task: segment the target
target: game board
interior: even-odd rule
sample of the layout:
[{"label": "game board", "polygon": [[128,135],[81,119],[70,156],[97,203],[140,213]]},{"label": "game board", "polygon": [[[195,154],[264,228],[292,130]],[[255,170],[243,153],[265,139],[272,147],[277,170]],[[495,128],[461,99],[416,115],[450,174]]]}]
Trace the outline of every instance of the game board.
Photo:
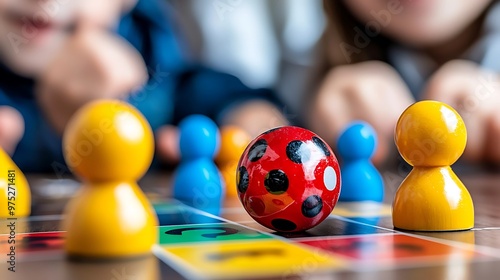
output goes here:
[{"label": "game board", "polygon": [[[64,245],[64,232],[60,230],[61,210],[68,198],[77,189],[78,183],[67,179],[49,180],[38,177],[30,178],[34,200],[32,217],[16,221],[15,272],[9,271],[8,255],[10,251],[8,222],[2,221],[0,231],[0,279],[240,279],[270,278],[285,279],[423,279],[497,279],[500,271],[500,207],[497,202],[500,192],[498,185],[499,175],[488,175],[482,172],[463,177],[465,183],[469,188],[476,204],[476,225],[472,231],[432,233],[398,232],[392,228],[390,205],[372,203],[338,204],[331,216],[318,226],[304,233],[292,234],[279,234],[262,227],[247,214],[235,196],[227,200],[220,216],[214,216],[169,199],[169,176],[149,175],[140,183],[153,203],[161,225],[158,229],[160,236],[159,243],[153,247],[153,256],[138,259],[103,262],[74,262],[66,258],[62,249]],[[389,171],[382,173],[387,184],[387,197],[389,202],[397,183],[404,177]]]}]

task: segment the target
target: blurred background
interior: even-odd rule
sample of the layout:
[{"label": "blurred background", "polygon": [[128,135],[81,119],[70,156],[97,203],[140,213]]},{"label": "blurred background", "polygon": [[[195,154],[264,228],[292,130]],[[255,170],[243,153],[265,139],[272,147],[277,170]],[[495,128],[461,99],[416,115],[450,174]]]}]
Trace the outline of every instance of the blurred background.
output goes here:
[{"label": "blurred background", "polygon": [[235,75],[239,78],[248,86],[253,88],[268,87],[274,88],[287,106],[283,113],[292,119],[301,113],[301,102],[306,91],[307,80],[310,76],[310,69],[314,62],[316,50],[325,27],[325,17],[321,0],[251,0],[216,0],[212,1],[198,0],[169,0],[175,12],[176,19],[180,24],[181,32],[188,44],[195,59],[215,69]]}]

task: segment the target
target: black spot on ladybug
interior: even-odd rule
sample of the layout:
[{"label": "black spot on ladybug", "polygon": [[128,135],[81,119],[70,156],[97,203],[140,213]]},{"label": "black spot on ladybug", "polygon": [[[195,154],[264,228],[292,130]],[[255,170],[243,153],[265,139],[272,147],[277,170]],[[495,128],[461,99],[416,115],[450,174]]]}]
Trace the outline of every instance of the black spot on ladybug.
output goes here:
[{"label": "black spot on ladybug", "polygon": [[319,138],[315,136],[313,136],[312,139],[315,144],[321,149],[326,156],[330,156],[331,154],[328,148],[326,143],[322,140]]},{"label": "black spot on ladybug", "polygon": [[273,219],[271,222],[272,225],[276,230],[281,231],[292,231],[296,229],[297,228],[296,224],[288,220],[284,219]]},{"label": "black spot on ladybug", "polygon": [[248,158],[251,162],[255,162],[262,158],[266,151],[268,145],[266,140],[264,139],[260,139],[254,143],[250,149],[248,154]]},{"label": "black spot on ladybug", "polygon": [[263,135],[268,134],[272,132],[276,131],[282,128],[283,127],[276,127],[271,129],[270,129],[266,131],[263,133],[262,133]]},{"label": "black spot on ladybug", "polygon": [[302,141],[298,140],[294,140],[289,143],[286,148],[286,152],[287,156],[291,161],[299,164],[307,162],[310,158],[311,154],[311,152],[308,146]]},{"label": "black spot on ladybug", "polygon": [[286,174],[281,170],[272,170],[267,174],[266,174],[264,182],[265,187],[269,193],[277,195],[283,193],[288,189],[289,181]]},{"label": "black spot on ladybug", "polygon": [[302,204],[302,214],[306,217],[312,218],[319,214],[321,212],[323,205],[322,198],[317,195],[310,195]]},{"label": "black spot on ladybug", "polygon": [[243,166],[240,166],[238,170],[237,178],[237,187],[239,192],[241,193],[245,193],[248,188],[249,184],[249,177],[247,169]]}]

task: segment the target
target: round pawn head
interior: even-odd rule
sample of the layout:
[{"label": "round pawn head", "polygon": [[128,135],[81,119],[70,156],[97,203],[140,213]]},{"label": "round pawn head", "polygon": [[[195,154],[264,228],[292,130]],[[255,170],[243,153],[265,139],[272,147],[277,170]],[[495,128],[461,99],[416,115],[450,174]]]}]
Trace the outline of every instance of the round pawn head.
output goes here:
[{"label": "round pawn head", "polygon": [[395,142],[399,152],[404,159],[413,166],[431,167],[440,166],[448,166],[454,163],[462,154],[466,145],[467,136],[465,124],[459,114],[450,106],[444,103],[436,101],[427,100],[415,103],[406,109],[400,117],[397,123],[395,131]]},{"label": "round pawn head", "polygon": [[146,172],[151,163],[154,151],[154,143],[152,130],[146,120],[137,109],[126,103],[114,100],[103,100],[89,103],[78,110],[69,122],[63,136],[64,157],[69,167],[78,175],[87,181],[93,182],[98,181],[137,180]]},{"label": "round pawn head", "polygon": [[192,115],[187,117],[179,123],[180,137],[180,151],[182,160],[188,160],[205,157],[213,158],[218,151],[220,139],[218,127],[210,118],[202,115]]},{"label": "round pawn head", "polygon": [[239,160],[245,149],[251,140],[250,136],[242,129],[238,128],[239,127],[228,125],[230,126],[224,126],[221,130],[221,145],[220,150],[217,155],[216,160],[218,164],[222,164],[231,162]]},{"label": "round pawn head", "polygon": [[372,126],[365,122],[361,121],[356,121],[349,124],[347,128],[342,132],[337,142],[337,146],[340,156],[343,160],[347,160],[370,159],[374,153],[376,145],[376,133]]}]

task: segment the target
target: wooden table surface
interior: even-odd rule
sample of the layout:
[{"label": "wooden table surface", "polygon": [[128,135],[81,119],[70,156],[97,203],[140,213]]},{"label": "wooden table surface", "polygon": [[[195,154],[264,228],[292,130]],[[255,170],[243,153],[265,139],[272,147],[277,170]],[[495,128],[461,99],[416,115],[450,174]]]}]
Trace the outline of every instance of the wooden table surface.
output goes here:
[{"label": "wooden table surface", "polygon": [[[333,275],[310,275],[303,278],[312,279],[419,279],[500,279],[500,173],[466,169],[458,169],[457,173],[469,190],[473,199],[475,208],[475,228],[469,231],[440,233],[416,233],[427,237],[443,239],[473,247],[482,252],[486,252],[490,257],[484,259],[468,261],[450,258],[449,262],[414,266],[409,265],[371,270],[349,270],[337,272]],[[82,263],[67,261],[63,254],[42,254],[36,259],[25,262],[19,262],[15,273],[8,272],[5,263],[0,264],[0,279],[124,279],[121,273],[135,271],[136,279],[184,279],[178,273],[153,256],[144,259],[108,262],[102,263]],[[59,222],[61,212],[68,199],[79,186],[75,181],[68,179],[48,179],[41,175],[33,175],[29,177],[33,195],[33,216],[44,218],[30,222],[30,231],[60,231]],[[139,184],[149,196],[159,200],[170,197],[169,175],[148,174]],[[395,190],[405,175],[405,170],[381,172],[386,183],[386,202],[390,204]],[[392,221],[390,217],[382,217],[376,226],[392,229]],[[233,209],[241,208],[237,199],[226,201],[226,207]],[[224,213],[223,217],[238,222],[239,217],[234,218],[235,212]],[[5,225],[1,224],[0,233],[5,233]],[[246,213],[236,211],[240,216]],[[292,279],[301,279],[299,276]]]}]

